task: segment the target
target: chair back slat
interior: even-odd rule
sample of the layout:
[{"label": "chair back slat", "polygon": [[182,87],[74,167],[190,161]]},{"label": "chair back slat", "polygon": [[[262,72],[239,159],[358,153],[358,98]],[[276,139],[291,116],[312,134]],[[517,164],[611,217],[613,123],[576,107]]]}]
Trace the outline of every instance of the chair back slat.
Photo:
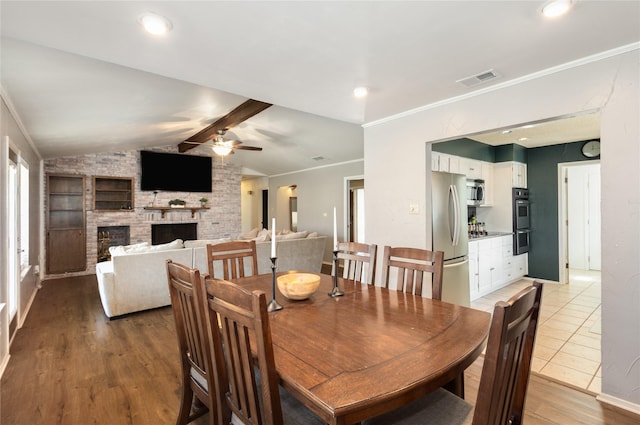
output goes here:
[{"label": "chair back slat", "polygon": [[[255,241],[231,241],[215,244],[209,244],[206,246],[207,254],[207,260],[209,276],[219,279],[229,280],[257,274],[258,267]],[[222,266],[222,276],[215,274],[215,267],[216,263]],[[249,273],[245,274],[245,261],[249,268]]]},{"label": "chair back slat", "polygon": [[[224,351],[225,366],[228,382],[226,400],[231,410],[242,423],[254,425],[263,424],[267,425],[282,424],[283,418],[278,389],[278,385],[265,294],[260,291],[250,292],[231,282],[207,278],[205,286],[206,293],[205,316],[211,330],[220,332],[222,342],[213,346],[215,350]],[[254,358],[257,358],[257,366],[254,368]],[[220,328],[217,327],[219,317]]]},{"label": "chair back slat", "polygon": [[432,299],[441,300],[442,295],[443,259],[444,255],[442,251],[432,251],[415,248],[385,246],[383,258],[383,274],[382,285],[389,289],[392,269],[396,271],[396,290],[417,295],[422,295],[425,278],[425,273],[430,273],[432,281]]},{"label": "chair back slat", "polygon": [[542,284],[536,281],[532,286],[524,289],[505,302],[496,303],[494,310],[474,414],[473,425],[494,425],[521,424],[530,372],[531,360],[537,327],[542,289]]},{"label": "chair back slat", "polygon": [[353,242],[342,242],[338,244],[338,252],[337,256],[339,261],[343,268],[342,277],[348,279],[367,284],[375,284],[375,274],[377,250],[377,245],[373,244],[368,244]]}]

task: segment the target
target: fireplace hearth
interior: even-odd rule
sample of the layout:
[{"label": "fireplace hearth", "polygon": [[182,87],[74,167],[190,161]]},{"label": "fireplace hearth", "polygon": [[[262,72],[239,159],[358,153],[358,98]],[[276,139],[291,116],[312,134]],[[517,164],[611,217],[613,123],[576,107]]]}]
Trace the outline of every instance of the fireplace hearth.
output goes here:
[{"label": "fireplace hearth", "polygon": [[170,242],[176,239],[189,240],[193,240],[197,239],[197,223],[176,223],[172,224],[152,224],[152,245],[156,245]]}]

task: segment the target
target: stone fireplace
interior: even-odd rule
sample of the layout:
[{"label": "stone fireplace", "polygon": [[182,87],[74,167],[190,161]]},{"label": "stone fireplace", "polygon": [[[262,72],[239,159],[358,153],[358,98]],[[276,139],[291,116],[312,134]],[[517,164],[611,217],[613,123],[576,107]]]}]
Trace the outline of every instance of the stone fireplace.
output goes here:
[{"label": "stone fireplace", "polygon": [[166,243],[170,242],[176,239],[189,240],[193,240],[197,239],[197,223],[174,223],[172,224],[152,224],[151,228],[152,232],[152,244],[154,245]]}]

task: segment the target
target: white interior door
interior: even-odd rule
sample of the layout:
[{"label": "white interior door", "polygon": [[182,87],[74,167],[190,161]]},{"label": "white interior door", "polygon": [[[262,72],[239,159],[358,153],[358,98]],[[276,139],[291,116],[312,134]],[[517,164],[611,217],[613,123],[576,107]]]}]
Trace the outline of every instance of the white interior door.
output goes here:
[{"label": "white interior door", "polygon": [[567,213],[568,225],[568,253],[569,265],[570,269],[591,270],[600,270],[600,260],[601,256],[600,241],[601,224],[600,215],[600,165],[595,163],[590,165],[579,165],[568,167]]},{"label": "white interior door", "polygon": [[8,249],[8,293],[7,304],[9,316],[9,321],[13,320],[17,312],[18,304],[18,288],[20,277],[20,258],[18,254],[20,249],[19,244],[19,203],[18,166],[14,158],[10,154],[8,172],[8,240],[9,244]]}]

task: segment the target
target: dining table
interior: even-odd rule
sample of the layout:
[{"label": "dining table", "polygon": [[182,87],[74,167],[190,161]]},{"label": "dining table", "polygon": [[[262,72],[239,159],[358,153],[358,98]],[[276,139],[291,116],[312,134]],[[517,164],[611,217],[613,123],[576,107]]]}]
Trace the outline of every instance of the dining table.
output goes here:
[{"label": "dining table", "polygon": [[[463,372],[480,355],[485,345],[490,323],[490,314],[483,311],[381,287],[321,274],[318,290],[305,300],[289,300],[281,294],[274,282],[272,274],[262,274],[232,280],[247,289],[264,291],[268,301],[275,298],[284,308],[269,313],[276,369],[283,387],[328,424],[339,425],[354,424],[397,408],[452,382],[462,382]],[[341,296],[333,297],[329,294],[336,285],[345,293]],[[453,390],[463,396],[463,387]],[[296,271],[277,272],[277,276]]]}]

